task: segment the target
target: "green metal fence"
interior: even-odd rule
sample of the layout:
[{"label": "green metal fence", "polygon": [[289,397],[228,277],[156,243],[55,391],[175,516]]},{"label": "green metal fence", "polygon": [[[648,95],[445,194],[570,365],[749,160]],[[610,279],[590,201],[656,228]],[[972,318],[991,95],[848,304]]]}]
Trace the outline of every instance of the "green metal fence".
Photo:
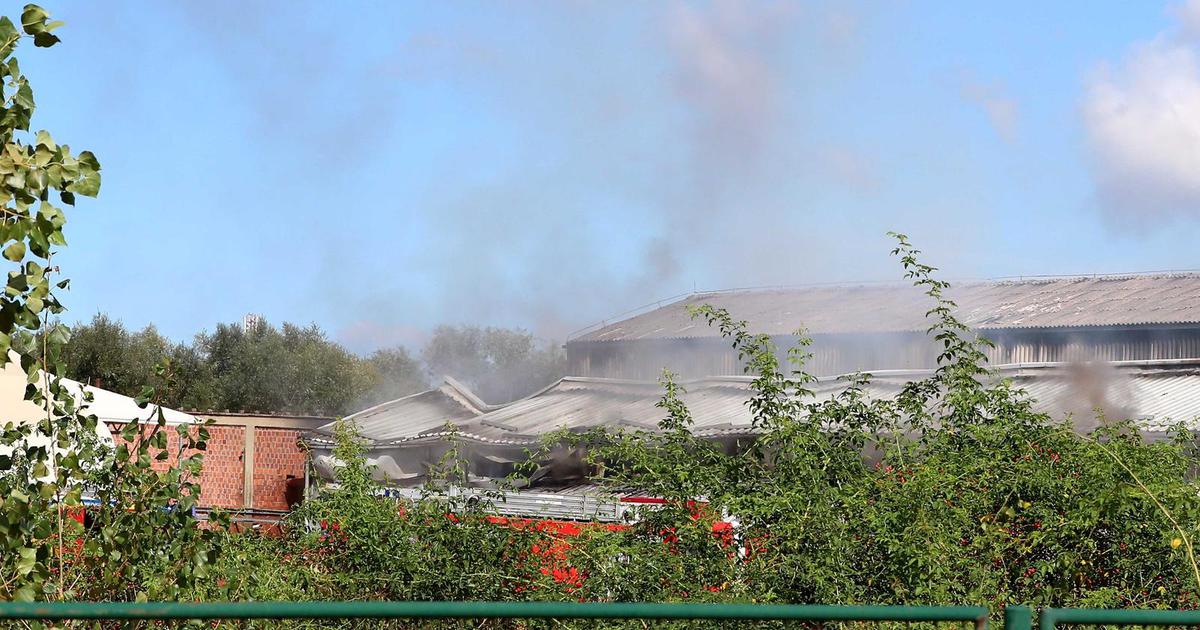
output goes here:
[{"label": "green metal fence", "polygon": [[[961,606],[865,606],[734,604],[627,603],[374,601],[370,602],[329,601],[325,602],[160,602],[142,603],[120,602],[0,602],[0,620],[262,620],[381,619],[606,619],[748,621],[867,622],[940,622],[971,623],[979,630],[986,630],[991,612],[985,607]],[[1200,611],[1158,610],[1113,610],[1046,608],[1038,616],[1039,630],[1055,630],[1060,625],[1200,626]],[[1034,610],[1024,606],[1009,606],[1004,611],[1004,630],[1033,630]]]},{"label": "green metal fence", "polygon": [[1200,611],[1114,609],[1116,610],[1047,608],[1042,611],[1039,617],[1039,626],[1041,630],[1053,630],[1060,624],[1095,625],[1175,626],[1200,626]]},{"label": "green metal fence", "polygon": [[294,619],[605,619],[683,620],[782,620],[820,622],[970,622],[979,630],[986,629],[989,613],[985,607],[955,606],[939,607],[718,604],[513,602],[340,602],[212,602],[208,603],[22,602],[0,602],[0,619],[18,620],[164,620],[203,619],[207,620]]}]

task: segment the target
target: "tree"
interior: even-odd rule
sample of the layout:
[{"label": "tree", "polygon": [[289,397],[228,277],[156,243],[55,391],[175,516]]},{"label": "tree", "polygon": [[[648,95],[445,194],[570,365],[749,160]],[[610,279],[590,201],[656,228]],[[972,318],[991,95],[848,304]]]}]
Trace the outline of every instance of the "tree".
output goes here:
[{"label": "tree", "polygon": [[523,330],[473,326],[439,327],[422,352],[420,361],[404,347],[383,348],[364,358],[331,341],[317,324],[302,326],[284,322],[279,328],[266,321],[247,331],[240,323],[218,324],[212,333],[198,333],[192,343],[173,343],[162,336],[152,324],[132,333],[119,321],[99,312],[87,323],[78,325],[64,352],[67,377],[133,397],[139,394],[143,385],[155,378],[154,366],[166,360],[171,372],[172,390],[165,393],[164,404],[188,409],[223,410],[322,415],[343,415],[426,389],[445,374],[463,380],[488,402],[503,403],[520,398],[554,382],[565,373],[565,356],[558,345],[538,340]]},{"label": "tree", "polygon": [[[100,164],[88,150],[75,154],[45,131],[28,134],[35,105],[32,90],[13,53],[22,39],[29,38],[36,47],[49,48],[60,40],[53,32],[62,25],[39,6],[26,4],[21,16],[22,35],[8,17],[0,17],[0,103],[0,251],[9,264],[6,290],[0,301],[0,363],[7,363],[13,349],[29,379],[24,398],[46,412],[33,423],[7,422],[0,437],[0,600],[177,598],[199,580],[214,557],[213,530],[202,530],[189,514],[199,494],[193,477],[200,469],[201,455],[183,455],[183,450],[203,450],[206,428],[179,427],[177,465],[155,471],[153,461],[170,458],[159,389],[147,382],[138,400],[148,408],[145,426],[133,418],[122,432],[125,441],[114,446],[99,439],[97,417],[86,412],[87,396],[81,398],[61,380],[65,370],[64,346],[71,335],[68,327],[52,321],[64,311],[53,290],[66,288],[69,282],[51,278],[58,271],[50,264],[56,249],[65,246],[66,213],[57,205],[74,206],[77,195],[95,197],[100,191]],[[84,353],[95,374],[119,375],[122,370],[95,344]],[[85,490],[94,495],[97,503],[89,509],[94,528],[86,533],[68,517],[68,511],[80,508]],[[143,337],[149,353],[156,353],[156,334]],[[120,333],[106,324],[106,333]]]},{"label": "tree", "polygon": [[132,397],[138,396],[143,386],[156,378],[155,366],[167,361],[172,371],[173,389],[166,394],[165,405],[190,409],[208,408],[213,404],[214,392],[211,373],[203,359],[191,345],[173,343],[161,335],[152,324],[139,331],[130,333],[121,322],[98,312],[89,323],[77,325],[64,349],[65,375],[75,380]]},{"label": "tree", "polygon": [[134,382],[129,376],[129,334],[122,323],[98,312],[89,323],[75,326],[71,340],[64,348],[64,359],[68,376],[85,383],[122,392],[128,391]]},{"label": "tree", "polygon": [[212,404],[220,409],[322,415],[337,415],[351,412],[356,402],[375,385],[375,378],[361,360],[341,346],[327,339],[323,331],[314,324],[303,328],[286,322],[280,329],[265,321],[247,332],[238,324],[219,324],[213,334],[199,334],[194,345],[197,358],[202,357],[212,380]]},{"label": "tree", "polygon": [[380,350],[363,359],[328,339],[318,325],[300,326],[285,322],[279,329],[266,322],[247,332],[240,324],[219,324],[213,332],[197,334],[193,343],[173,343],[161,335],[153,325],[131,334],[119,320],[97,313],[90,322],[78,325],[63,354],[68,377],[132,397],[138,396],[144,384],[155,378],[154,367],[165,360],[169,366],[172,388],[164,397],[165,404],[184,409],[227,410],[324,415],[346,414],[429,387],[420,363],[402,347]]},{"label": "tree", "polygon": [[356,406],[360,408],[365,408],[427,389],[429,384],[420,362],[411,355],[405,347],[396,347],[377,350],[365,360],[366,379],[369,384],[368,390]]},{"label": "tree", "polygon": [[557,344],[537,340],[529,333],[519,329],[467,326],[439,326],[421,353],[432,379],[436,380],[443,375],[449,375],[461,380],[473,388],[480,397],[491,403],[504,403],[527,395],[553,382],[565,374],[565,355]]}]

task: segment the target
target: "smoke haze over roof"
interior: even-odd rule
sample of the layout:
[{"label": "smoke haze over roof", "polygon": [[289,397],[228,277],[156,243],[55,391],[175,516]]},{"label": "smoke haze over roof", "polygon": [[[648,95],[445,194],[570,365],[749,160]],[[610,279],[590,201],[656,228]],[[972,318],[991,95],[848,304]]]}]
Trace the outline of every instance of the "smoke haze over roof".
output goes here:
[{"label": "smoke haze over roof", "polygon": [[[581,1],[557,3],[408,5],[283,3],[129,6],[66,2],[54,12],[67,22],[61,46],[21,54],[41,106],[34,123],[75,147],[95,150],[105,167],[105,191],[72,216],[62,267],[75,281],[66,302],[78,318],[104,310],[137,326],[150,320],[176,339],[253,310],[273,321],[316,321],[355,350],[422,341],[439,322],[521,326],[552,338],[635,306],[697,288],[900,278],[885,231],[906,231],[950,277],[1195,268],[1196,203],[1179,158],[1197,150],[1197,138],[1160,113],[1189,105],[1197,73],[1191,5],[1133,3],[1094,7],[1086,25],[1071,8],[1032,2],[982,7],[926,3],[738,2],[609,3]],[[1174,229],[1127,230],[1111,218],[1132,215],[1124,191],[1137,189],[1173,220]],[[1171,150],[1149,161],[1137,158],[1150,150],[1121,129],[1152,120]]]}]

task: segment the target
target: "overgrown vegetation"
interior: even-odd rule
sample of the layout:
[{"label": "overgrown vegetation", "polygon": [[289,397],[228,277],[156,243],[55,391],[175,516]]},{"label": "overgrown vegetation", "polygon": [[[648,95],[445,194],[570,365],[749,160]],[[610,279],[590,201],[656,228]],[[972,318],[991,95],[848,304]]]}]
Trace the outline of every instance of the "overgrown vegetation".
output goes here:
[{"label": "overgrown vegetation", "polygon": [[[583,446],[602,475],[593,481],[615,490],[635,489],[667,499],[628,525],[519,523],[488,516],[487,506],[458,504],[438,494],[417,502],[380,500],[365,470],[350,427],[343,427],[337,458],[347,462],[337,484],[292,517],[281,539],[232,539],[217,572],[226,576],[272,574],[288,585],[287,598],[507,599],[611,601],[702,601],[906,604],[983,604],[999,611],[1004,605],[1196,608],[1198,579],[1191,548],[1200,520],[1198,488],[1189,475],[1194,437],[1180,430],[1171,442],[1147,444],[1129,423],[1113,422],[1089,435],[1077,434],[1068,420],[1035,413],[1027,396],[986,369],[982,340],[957,320],[945,289],[903,236],[898,235],[897,253],[910,279],[930,296],[930,333],[944,348],[935,374],[909,384],[893,399],[867,397],[868,374],[848,379],[844,391],[830,400],[814,400],[803,366],[807,355],[803,341],[782,365],[769,337],[752,334],[727,312],[703,306],[693,314],[722,330],[755,376],[751,405],[757,436],[731,453],[692,435],[690,414],[680,398],[682,387],[666,374],[658,431],[625,432],[609,430],[550,436],[545,447]],[[230,595],[257,597],[278,593],[246,580]],[[440,478],[462,477],[461,469]]]}]

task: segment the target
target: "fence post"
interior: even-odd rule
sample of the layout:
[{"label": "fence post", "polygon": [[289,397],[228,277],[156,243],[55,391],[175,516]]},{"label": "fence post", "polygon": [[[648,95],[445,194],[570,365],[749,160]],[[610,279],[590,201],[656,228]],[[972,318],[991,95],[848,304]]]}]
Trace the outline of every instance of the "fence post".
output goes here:
[{"label": "fence post", "polygon": [[1026,606],[1014,606],[1010,605],[1005,607],[1004,616],[1004,630],[1032,630],[1032,611],[1030,607]]}]

